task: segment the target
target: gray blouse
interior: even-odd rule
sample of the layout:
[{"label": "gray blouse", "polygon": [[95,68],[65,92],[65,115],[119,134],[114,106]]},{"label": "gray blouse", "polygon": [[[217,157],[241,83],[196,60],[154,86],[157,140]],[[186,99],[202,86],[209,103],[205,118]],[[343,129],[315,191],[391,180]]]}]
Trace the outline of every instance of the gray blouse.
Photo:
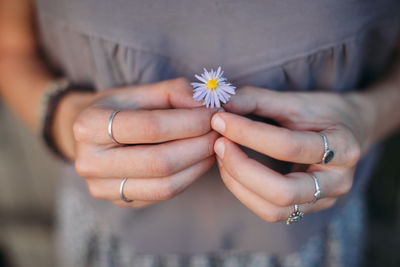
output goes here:
[{"label": "gray blouse", "polygon": [[[91,82],[99,91],[120,86],[150,83],[181,76],[194,80],[193,74],[201,72],[203,67],[214,68],[221,65],[229,79],[237,86],[250,85],[277,90],[312,91],[334,91],[340,93],[365,87],[383,74],[387,69],[400,32],[400,1],[324,0],[256,0],[250,1],[228,0],[113,0],[36,0],[39,24],[43,45],[48,56],[59,67],[75,82]],[[272,253],[287,253],[299,249],[310,237],[319,232],[346,203],[351,196],[360,192],[367,180],[377,154],[372,151],[359,163],[352,192],[341,198],[333,208],[306,216],[302,222],[289,227],[282,223],[266,223],[246,208],[224,187],[216,166],[180,195],[171,200],[140,210],[120,209],[106,201],[93,199],[89,194],[84,182],[74,171],[72,166],[65,166],[61,198],[75,197],[79,199],[81,206],[89,212],[94,212],[98,221],[121,237],[137,252],[154,254],[174,252],[202,252],[229,249],[240,251],[266,251]],[[264,157],[259,157],[262,162],[272,165],[276,163]]]}]

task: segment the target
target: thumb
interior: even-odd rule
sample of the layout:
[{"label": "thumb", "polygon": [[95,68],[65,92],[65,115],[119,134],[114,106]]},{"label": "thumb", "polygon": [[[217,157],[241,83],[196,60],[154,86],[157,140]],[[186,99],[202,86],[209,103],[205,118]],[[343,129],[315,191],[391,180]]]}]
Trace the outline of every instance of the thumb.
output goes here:
[{"label": "thumb", "polygon": [[277,120],[284,119],[285,115],[290,109],[294,107],[294,103],[293,98],[288,97],[287,93],[278,92],[268,89],[247,86],[238,89],[229,102],[223,106],[225,110],[239,115],[254,114],[260,116]]}]

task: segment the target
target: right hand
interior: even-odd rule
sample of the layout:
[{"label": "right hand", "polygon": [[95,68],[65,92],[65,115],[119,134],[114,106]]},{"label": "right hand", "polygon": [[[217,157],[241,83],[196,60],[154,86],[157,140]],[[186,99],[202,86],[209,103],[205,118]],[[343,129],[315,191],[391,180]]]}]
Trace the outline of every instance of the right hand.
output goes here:
[{"label": "right hand", "polygon": [[[75,168],[78,174],[86,180],[90,194],[96,198],[109,200],[116,205],[126,207],[142,207],[172,198],[185,189],[214,165],[213,145],[219,134],[211,130],[210,123],[212,111],[203,107],[192,99],[192,91],[187,79],[175,79],[149,85],[135,86],[101,92],[99,97],[80,112],[73,125],[73,132],[75,140]],[[107,127],[110,116],[114,110],[121,110],[114,118],[112,128],[114,138],[123,145],[119,145],[112,141],[108,135]],[[124,177],[128,178],[123,190],[125,198],[134,201],[130,203],[125,203],[120,199],[119,188],[121,182]]]}]

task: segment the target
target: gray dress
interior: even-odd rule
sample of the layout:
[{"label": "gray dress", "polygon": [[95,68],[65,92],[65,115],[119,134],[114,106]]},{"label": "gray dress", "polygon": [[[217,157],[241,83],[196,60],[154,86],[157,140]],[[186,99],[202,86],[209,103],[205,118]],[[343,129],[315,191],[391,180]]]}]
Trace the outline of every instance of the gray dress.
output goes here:
[{"label": "gray dress", "polygon": [[[201,0],[36,0],[41,39],[47,56],[75,82],[90,82],[99,90],[129,85],[152,83],[181,76],[194,80],[193,75],[201,72],[203,67],[214,68],[221,65],[230,81],[237,86],[250,85],[277,90],[308,91],[334,91],[340,93],[364,87],[381,77],[388,69],[400,31],[400,1],[314,0],[301,1],[289,0],[269,1]],[[65,167],[58,199],[58,241],[61,266],[319,266],[326,262],[338,262],[351,266],[357,263],[361,243],[363,218],[361,195],[377,156],[377,147],[362,159],[358,167],[352,192],[341,198],[333,208],[305,216],[302,222],[288,227],[283,223],[265,223],[240,203],[224,186],[215,167],[179,196],[171,200],[140,210],[119,209],[106,201],[93,199],[89,194],[83,179],[77,176],[71,165]],[[278,169],[280,165],[267,158],[261,158],[263,162]]]}]

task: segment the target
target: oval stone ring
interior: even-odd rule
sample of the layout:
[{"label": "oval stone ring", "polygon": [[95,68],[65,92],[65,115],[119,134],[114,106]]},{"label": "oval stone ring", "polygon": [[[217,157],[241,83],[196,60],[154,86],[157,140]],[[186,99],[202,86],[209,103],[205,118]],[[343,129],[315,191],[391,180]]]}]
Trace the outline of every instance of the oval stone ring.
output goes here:
[{"label": "oval stone ring", "polygon": [[334,151],[329,148],[328,141],[326,135],[322,133],[319,133],[319,135],[323,138],[324,148],[324,153],[321,162],[322,164],[326,164],[330,162],[331,162],[334,157],[335,154]]}]

